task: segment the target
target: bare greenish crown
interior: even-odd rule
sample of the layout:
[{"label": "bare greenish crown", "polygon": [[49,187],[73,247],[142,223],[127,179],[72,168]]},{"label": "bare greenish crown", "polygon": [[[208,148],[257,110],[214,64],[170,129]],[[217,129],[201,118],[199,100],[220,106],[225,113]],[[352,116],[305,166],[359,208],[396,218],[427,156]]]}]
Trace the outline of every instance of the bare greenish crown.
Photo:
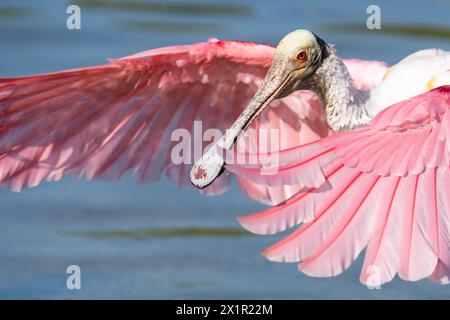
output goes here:
[{"label": "bare greenish crown", "polygon": [[300,29],[292,32],[286,35],[279,43],[276,49],[277,53],[281,53],[285,56],[295,58],[298,52],[303,49],[309,49],[311,54],[314,55],[319,53],[321,49],[316,36],[308,30]]}]

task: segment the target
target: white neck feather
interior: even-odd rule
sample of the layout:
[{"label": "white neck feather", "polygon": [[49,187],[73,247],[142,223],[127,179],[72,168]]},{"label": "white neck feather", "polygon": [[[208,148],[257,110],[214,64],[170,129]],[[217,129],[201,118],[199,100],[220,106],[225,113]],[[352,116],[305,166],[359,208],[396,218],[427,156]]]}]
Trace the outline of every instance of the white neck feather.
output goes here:
[{"label": "white neck feather", "polygon": [[371,119],[370,110],[370,92],[359,90],[353,87],[351,77],[346,67],[342,61],[338,59],[333,48],[329,48],[330,52],[329,56],[323,61],[321,66],[316,71],[309,84],[312,90],[316,92],[322,100],[325,109],[327,121],[331,128],[336,132],[340,132],[353,129],[369,123]]}]

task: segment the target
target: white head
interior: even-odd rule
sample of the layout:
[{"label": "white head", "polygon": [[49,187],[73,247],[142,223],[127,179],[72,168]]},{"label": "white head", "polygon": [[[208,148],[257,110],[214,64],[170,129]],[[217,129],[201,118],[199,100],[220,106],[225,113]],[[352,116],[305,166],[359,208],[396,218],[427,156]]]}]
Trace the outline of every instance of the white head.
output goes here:
[{"label": "white head", "polygon": [[276,91],[271,95],[272,99],[283,97],[300,88],[301,83],[314,73],[328,55],[329,48],[324,41],[308,30],[300,29],[287,34],[277,45],[272,64],[266,76],[264,83],[257,94],[262,94],[267,95],[269,91]]}]

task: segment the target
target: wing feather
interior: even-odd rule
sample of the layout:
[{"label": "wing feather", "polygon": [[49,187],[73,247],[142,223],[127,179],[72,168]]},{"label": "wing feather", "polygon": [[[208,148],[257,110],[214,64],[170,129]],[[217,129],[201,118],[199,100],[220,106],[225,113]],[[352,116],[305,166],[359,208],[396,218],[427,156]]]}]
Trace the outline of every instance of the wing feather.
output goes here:
[{"label": "wing feather", "polygon": [[362,250],[367,246],[367,251],[360,278],[363,283],[378,285],[390,281],[397,273],[402,279],[414,281],[427,277],[441,283],[449,283],[450,257],[450,166],[448,145],[450,121],[450,86],[443,86],[392,106],[382,112],[367,126],[353,131],[335,135],[279,153],[282,174],[277,174],[277,178],[257,178],[261,173],[258,166],[233,165],[229,169],[246,174],[247,178],[268,183],[303,183],[308,189],[277,207],[239,219],[240,223],[251,231],[262,234],[272,234],[302,223],[303,224],[285,238],[262,252],[269,260],[289,262],[298,261],[300,270],[312,276],[334,276],[348,268]]},{"label": "wing feather", "polygon": [[[188,171],[210,141],[203,141],[202,133],[213,127],[223,134],[244,108],[257,89],[271,63],[274,47],[248,42],[212,40],[204,43],[155,49],[114,60],[105,65],[18,78],[0,79],[0,186],[19,191],[24,188],[35,186],[46,180],[60,180],[66,172],[78,178],[99,179],[116,179],[127,174],[134,174],[140,182],[155,181],[165,174],[180,186],[190,185]],[[292,147],[319,139],[332,133],[326,123],[320,101],[316,95],[308,91],[299,91],[289,96],[273,102],[272,107],[263,113],[253,127],[258,134],[250,137],[250,144],[240,149],[246,152],[260,152],[257,139],[263,130],[275,129],[280,131],[279,139],[274,148],[278,150]],[[250,197],[269,204],[280,203],[300,191],[304,185],[277,186],[259,185],[241,176],[238,183]],[[363,89],[369,89],[381,82],[381,76],[387,68],[386,63],[351,59],[343,62],[349,67],[356,87]],[[182,142],[196,149],[184,156],[181,164],[172,162],[172,150]],[[230,176],[224,176],[202,192],[208,194],[216,194],[225,190],[230,180]],[[171,134],[176,129],[187,129],[190,141],[172,141]],[[194,132],[193,121],[201,121],[203,131],[198,135]]]}]

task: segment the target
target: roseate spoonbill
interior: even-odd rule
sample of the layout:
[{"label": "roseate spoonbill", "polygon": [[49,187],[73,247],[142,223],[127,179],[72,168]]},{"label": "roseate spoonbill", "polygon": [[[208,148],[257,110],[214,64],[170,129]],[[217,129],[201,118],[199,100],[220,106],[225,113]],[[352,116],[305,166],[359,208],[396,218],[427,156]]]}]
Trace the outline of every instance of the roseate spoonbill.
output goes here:
[{"label": "roseate spoonbill", "polygon": [[[280,128],[280,149],[269,153],[278,157],[279,171],[273,175],[261,174],[262,164],[224,164],[229,171],[236,173],[241,187],[251,198],[278,206],[238,219],[245,228],[259,234],[273,234],[298,224],[302,225],[287,237],[262,253],[272,261],[299,262],[299,269],[313,276],[334,276],[345,270],[367,245],[361,281],[378,284],[389,281],[397,274],[406,281],[427,278],[447,284],[450,271],[450,71],[450,53],[434,49],[416,52],[389,69],[386,64],[378,61],[339,60],[333,47],[307,30],[297,30],[284,37],[275,49],[270,46],[246,42],[211,40],[205,43],[156,49],[112,61],[107,65],[26,77],[0,80],[0,184],[17,191],[25,187],[33,187],[45,180],[58,180],[66,173],[85,178],[117,178],[126,173],[135,173],[141,181],[155,180],[164,172],[181,186],[189,180],[188,166],[171,163],[169,154],[174,142],[170,140],[170,132],[175,128],[191,129],[194,120],[202,119],[204,128],[232,129],[215,143],[219,147],[248,155],[261,153],[257,143],[240,147],[239,135],[250,125],[259,130],[266,128]],[[216,148],[210,148],[191,170],[191,182],[207,193],[221,192],[228,182],[229,175],[222,175],[224,162]]]}]

